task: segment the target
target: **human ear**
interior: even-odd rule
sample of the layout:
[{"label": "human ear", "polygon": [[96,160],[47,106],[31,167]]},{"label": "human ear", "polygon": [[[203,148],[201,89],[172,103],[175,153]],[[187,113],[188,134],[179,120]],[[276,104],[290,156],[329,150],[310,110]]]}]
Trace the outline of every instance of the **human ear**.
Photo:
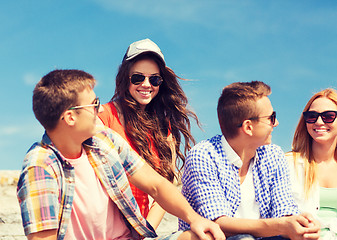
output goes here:
[{"label": "human ear", "polygon": [[74,113],[72,112],[74,111],[67,110],[67,112],[66,110],[61,118],[61,120],[63,120],[66,124],[70,126],[74,126],[76,121],[76,117]]},{"label": "human ear", "polygon": [[246,120],[242,123],[242,127],[241,127],[243,132],[248,135],[251,136],[253,135],[253,125],[251,120]]}]

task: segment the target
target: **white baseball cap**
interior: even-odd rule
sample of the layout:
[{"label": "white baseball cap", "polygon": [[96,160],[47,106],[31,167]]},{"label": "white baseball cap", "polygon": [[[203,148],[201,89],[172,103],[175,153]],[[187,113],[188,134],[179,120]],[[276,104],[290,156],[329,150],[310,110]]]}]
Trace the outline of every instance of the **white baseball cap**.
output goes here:
[{"label": "white baseball cap", "polygon": [[159,56],[159,57],[164,63],[165,64],[164,56],[161,51],[160,49],[154,42],[147,38],[147,39],[140,40],[132,43],[128,48],[125,55],[124,56],[123,61],[127,61],[132,59],[141,54],[146,52],[150,52],[154,53]]}]

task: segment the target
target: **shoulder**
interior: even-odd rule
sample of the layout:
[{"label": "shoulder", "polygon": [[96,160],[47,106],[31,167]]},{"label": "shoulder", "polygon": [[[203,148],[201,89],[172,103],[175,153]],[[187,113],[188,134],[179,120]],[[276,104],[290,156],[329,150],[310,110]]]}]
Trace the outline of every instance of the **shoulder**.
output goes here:
[{"label": "shoulder", "polygon": [[222,161],[225,155],[221,143],[221,135],[217,135],[209,139],[200,142],[196,145],[188,152],[185,162],[185,167],[187,168],[192,167],[190,168],[195,168],[198,166],[206,167],[207,164],[207,166],[217,164],[218,161]]},{"label": "shoulder", "polygon": [[258,148],[256,152],[258,159],[258,166],[262,167],[263,166],[264,166],[270,169],[277,169],[282,168],[280,169],[287,168],[288,166],[287,161],[285,158],[285,154],[281,148],[281,147],[274,144],[268,144],[270,145],[265,145]]},{"label": "shoulder", "polygon": [[53,150],[47,145],[41,144],[40,142],[36,142],[31,146],[26,155],[23,164],[23,168],[27,168],[36,166],[37,167],[41,167],[46,168],[52,165],[54,165],[57,160],[57,157],[54,150]]},{"label": "shoulder", "polygon": [[288,161],[288,162],[296,164],[303,165],[304,163],[304,159],[302,158],[300,153],[298,152],[289,152],[285,153],[285,156]]},{"label": "shoulder", "polygon": [[124,144],[125,140],[115,131],[108,127],[104,125],[97,125],[96,128],[96,133],[92,138],[93,143],[94,141],[94,145],[96,144],[100,145],[103,144],[107,144],[109,145],[114,144],[112,145]]},{"label": "shoulder", "polygon": [[[63,166],[59,159],[61,157],[57,155],[56,149],[53,150],[49,145],[45,145],[40,143],[34,143],[28,151],[23,162],[22,171],[21,169],[20,178],[18,184],[18,190],[37,181],[42,182],[47,179],[51,180],[52,179],[57,180],[62,174],[63,170]],[[52,181],[49,181],[50,184],[56,182]],[[40,187],[45,186],[43,183]]]},{"label": "shoulder", "polygon": [[216,152],[219,148],[221,145],[221,135],[216,135],[210,139],[204,140],[195,145],[189,152],[189,154],[198,153],[205,153]]},{"label": "shoulder", "polygon": [[257,149],[257,153],[259,156],[263,156],[271,158],[280,157],[284,158],[285,155],[283,151],[280,146],[273,144],[268,144],[270,145],[265,145],[260,147]]}]

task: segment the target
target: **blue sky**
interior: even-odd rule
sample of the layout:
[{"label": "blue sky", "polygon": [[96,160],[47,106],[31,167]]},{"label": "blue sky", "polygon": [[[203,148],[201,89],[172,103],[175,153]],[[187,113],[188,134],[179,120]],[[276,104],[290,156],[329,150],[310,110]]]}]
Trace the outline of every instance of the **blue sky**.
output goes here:
[{"label": "blue sky", "polygon": [[50,71],[56,69],[72,68],[85,70],[95,76],[98,82],[95,92],[105,104],[113,95],[115,75],[126,49],[131,42],[148,37],[158,44],[165,56],[167,64],[180,76],[191,80],[181,84],[189,99],[190,106],[197,114],[203,124],[204,132],[193,126],[193,134],[198,142],[220,132],[217,120],[216,110],[217,100],[223,87],[233,82],[257,80],[264,81],[272,87],[271,101],[281,124],[273,131],[273,142],[279,145],[287,152],[291,149],[292,136],[303,107],[313,93],[328,87],[337,87],[337,2],[333,0],[318,1],[306,0],[259,0],[252,1],[200,0],[176,0],[168,1],[146,0],[110,0],[61,0],[57,1],[45,0],[0,1],[0,70],[1,74],[0,169],[20,169],[24,155],[33,142],[40,141],[43,130],[33,115],[31,99],[34,86],[41,77]]}]

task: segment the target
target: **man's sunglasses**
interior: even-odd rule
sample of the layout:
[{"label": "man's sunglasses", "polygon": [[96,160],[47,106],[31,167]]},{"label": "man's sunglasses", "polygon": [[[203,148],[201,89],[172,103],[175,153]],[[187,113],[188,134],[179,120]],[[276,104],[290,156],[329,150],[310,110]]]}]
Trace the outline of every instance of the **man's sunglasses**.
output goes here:
[{"label": "man's sunglasses", "polygon": [[303,112],[303,116],[306,123],[312,124],[316,122],[319,116],[321,116],[322,121],[325,123],[331,123],[335,120],[337,115],[337,111],[326,111],[319,113],[315,111],[305,111],[307,112]]},{"label": "man's sunglasses", "polygon": [[100,107],[100,101],[98,97],[96,97],[93,102],[92,104],[87,105],[83,105],[71,107],[67,110],[71,110],[78,109],[89,107],[94,107],[95,111],[98,112]]},{"label": "man's sunglasses", "polygon": [[[261,118],[268,118],[273,126],[275,125],[276,121],[276,113],[274,110],[272,114],[268,116],[254,117],[247,119],[250,120],[257,120]],[[243,126],[242,125],[242,123],[237,126],[239,127]]]},{"label": "man's sunglasses", "polygon": [[[137,85],[141,84],[145,79],[147,77],[141,74],[133,74],[130,78],[130,80],[132,84]],[[156,87],[161,85],[163,81],[162,77],[158,75],[152,75],[154,76],[149,76],[149,81],[152,86]]]}]

